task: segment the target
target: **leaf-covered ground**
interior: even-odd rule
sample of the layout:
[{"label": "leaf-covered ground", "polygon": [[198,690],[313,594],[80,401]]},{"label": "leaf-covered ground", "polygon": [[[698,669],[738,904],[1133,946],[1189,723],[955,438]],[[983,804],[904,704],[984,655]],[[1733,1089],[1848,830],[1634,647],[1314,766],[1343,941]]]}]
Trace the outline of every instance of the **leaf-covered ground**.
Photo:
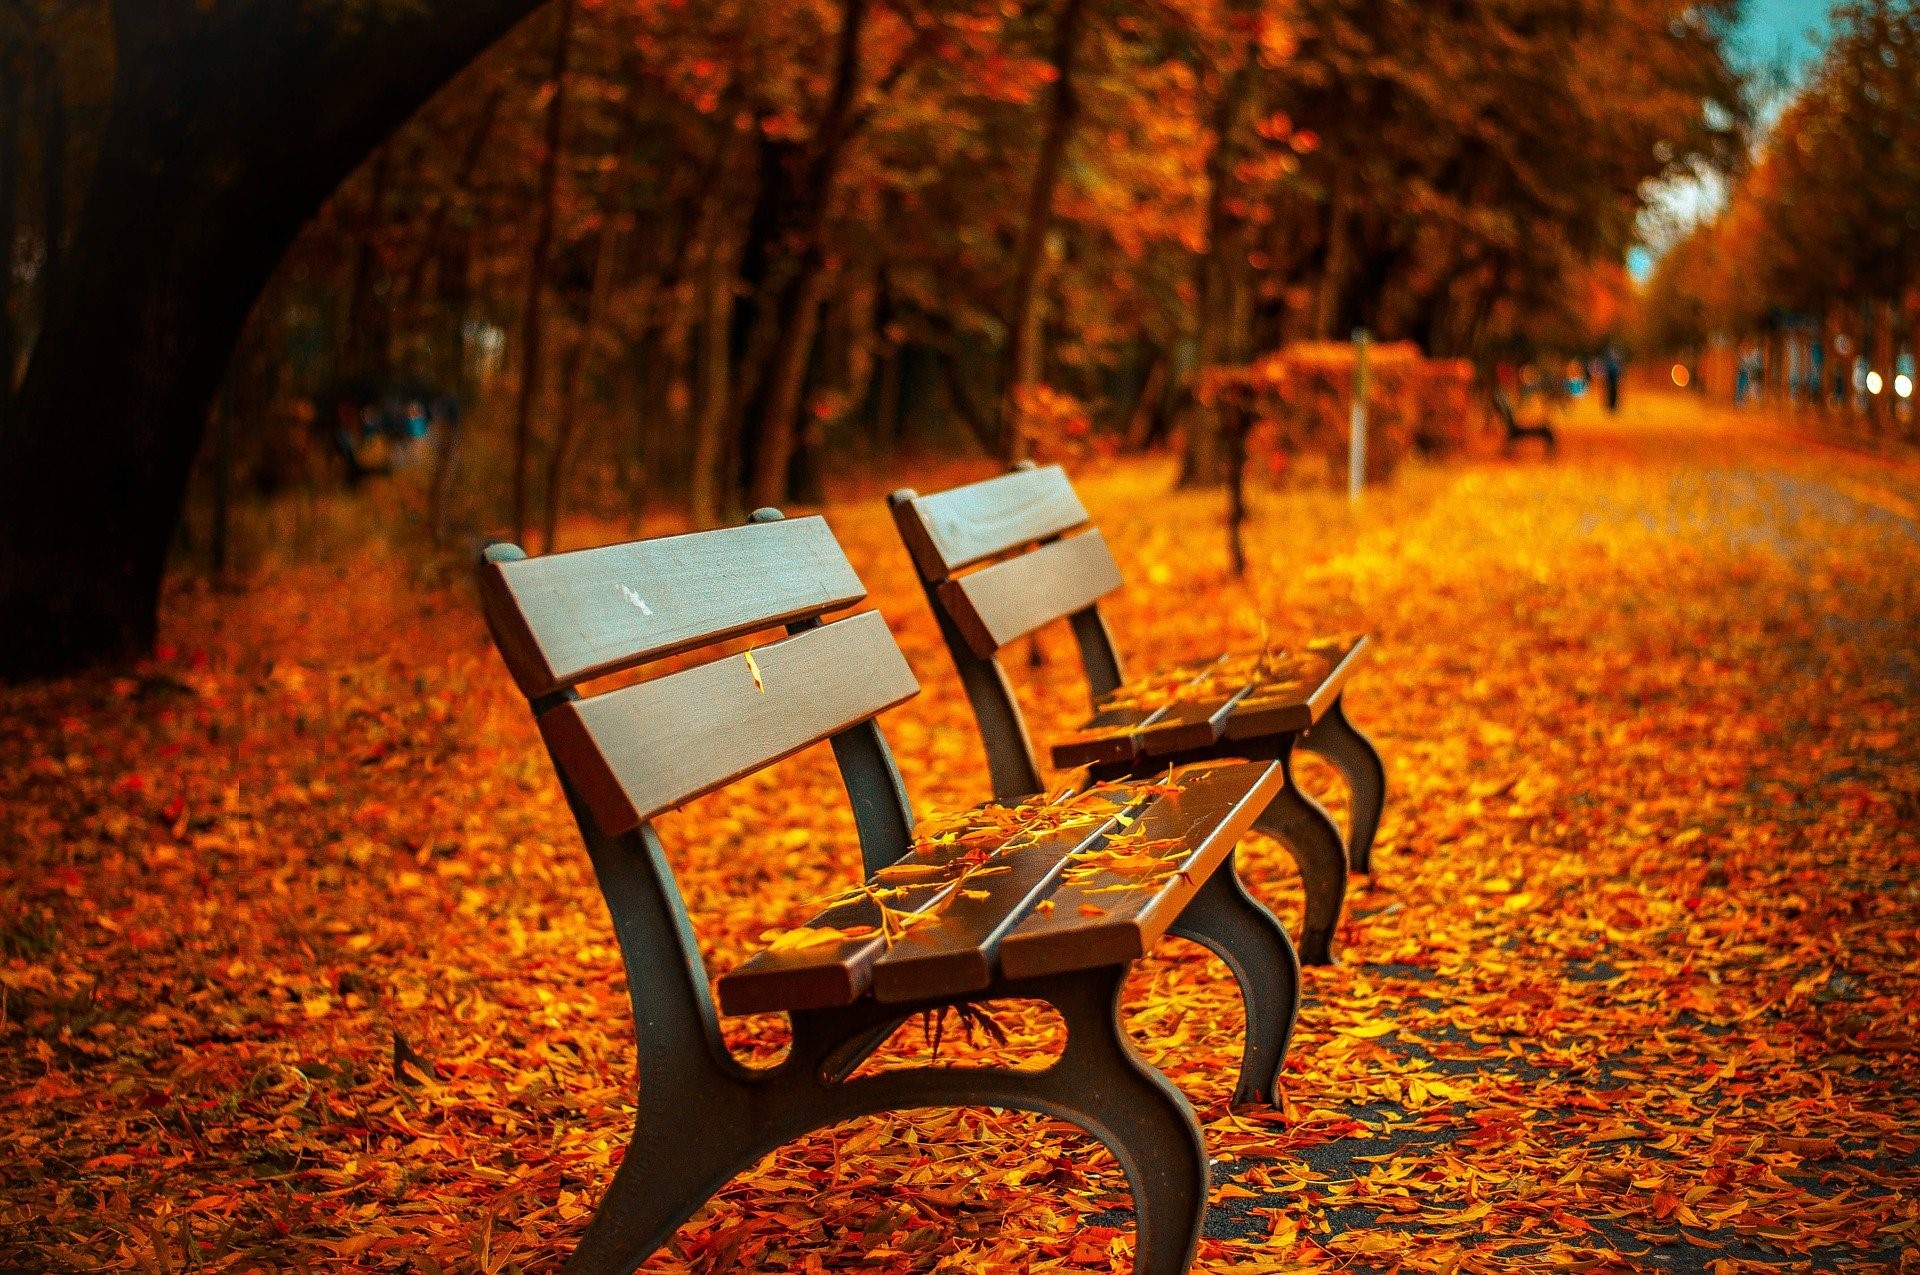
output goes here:
[{"label": "leaf-covered ground", "polygon": [[[1674,400],[1572,425],[1561,458],[1410,472],[1353,518],[1328,494],[1262,495],[1251,590],[1226,581],[1216,496],[1167,496],[1168,470],[1144,462],[1085,477],[1084,488],[1134,581],[1113,612],[1135,670],[1234,642],[1371,628],[1383,645],[1349,700],[1388,758],[1392,793],[1371,883],[1356,882],[1337,967],[1310,971],[1280,1110],[1228,1113],[1240,1008],[1223,966],[1175,940],[1135,972],[1129,1002],[1135,1037],[1196,1104],[1218,1163],[1202,1271],[1884,1268],[1920,1267],[1920,1095],[1915,1092],[1920,839],[1920,469],[1802,441]],[[238,596],[185,587],[169,603],[166,656],[131,676],[0,692],[0,1264],[40,1268],[552,1270],[579,1231],[628,1133],[632,1047],[622,973],[598,894],[536,737],[453,569],[371,549],[345,561],[267,569]],[[1109,1157],[1069,1127],[1016,1114],[927,1111],[829,1129],[770,1157],[695,1217],[648,1270],[1100,1270],[1129,1267],[1126,1183]],[[855,876],[850,820],[823,749],[663,823],[712,970],[723,969]],[[966,710],[883,508],[866,498],[829,511],[927,689],[884,722],[922,810],[978,801],[986,781]],[[1063,635],[1018,669],[1042,732],[1069,726],[1085,704]],[[942,1043],[944,1060],[1058,1047],[1047,1016],[1019,1004],[998,1009],[1011,1047]],[[1257,837],[1242,848],[1246,874],[1285,917],[1299,909],[1287,854]],[[743,1054],[772,1056],[780,1021],[729,1023]],[[878,1065],[924,1058],[927,1043],[907,1030]]]}]

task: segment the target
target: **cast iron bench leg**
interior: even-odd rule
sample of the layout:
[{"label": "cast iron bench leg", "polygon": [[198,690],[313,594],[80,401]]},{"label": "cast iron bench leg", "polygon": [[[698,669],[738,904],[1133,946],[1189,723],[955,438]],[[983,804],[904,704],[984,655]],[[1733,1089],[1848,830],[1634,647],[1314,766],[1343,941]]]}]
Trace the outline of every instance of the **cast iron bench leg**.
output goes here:
[{"label": "cast iron bench leg", "polygon": [[1305,913],[1297,946],[1300,963],[1311,966],[1332,963],[1331,941],[1343,909],[1348,873],[1347,852],[1338,828],[1324,809],[1298,788],[1291,773],[1291,738],[1280,747],[1280,759],[1286,767],[1285,784],[1254,825],[1257,830],[1282,842],[1295,859],[1305,888]]},{"label": "cast iron bench leg", "polygon": [[1270,911],[1247,892],[1235,869],[1235,854],[1231,851],[1171,927],[1172,934],[1203,945],[1229,965],[1241,989],[1246,1019],[1246,1039],[1232,1104],[1277,1104],[1279,1075],[1297,1015],[1299,998],[1299,959],[1283,927]]},{"label": "cast iron bench leg", "polygon": [[1326,759],[1345,777],[1351,793],[1349,852],[1351,870],[1370,874],[1371,852],[1383,810],[1386,792],[1386,778],[1382,759],[1370,740],[1355,728],[1344,712],[1342,697],[1336,699],[1318,723],[1300,737],[1300,746]]},{"label": "cast iron bench leg", "polygon": [[1009,985],[1004,995],[1039,997],[1059,1009],[1068,1031],[1068,1044],[1056,1065],[1039,1073],[996,1068],[935,1068],[885,1073],[817,1091],[810,1128],[878,1111],[937,1106],[995,1106],[1039,1112],[1074,1123],[1100,1140],[1123,1166],[1133,1196],[1138,1234],[1134,1269],[1140,1275],[1185,1275],[1194,1256],[1204,1219],[1209,1187],[1208,1159],[1201,1131],[1186,1097],[1136,1052],[1119,1019],[1119,997],[1128,967],[1114,966]]}]

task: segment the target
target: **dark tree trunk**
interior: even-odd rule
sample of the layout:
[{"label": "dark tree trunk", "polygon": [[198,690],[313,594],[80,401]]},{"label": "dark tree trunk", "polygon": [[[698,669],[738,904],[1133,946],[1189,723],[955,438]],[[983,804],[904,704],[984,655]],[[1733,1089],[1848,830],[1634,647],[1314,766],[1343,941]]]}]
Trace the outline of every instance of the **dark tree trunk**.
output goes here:
[{"label": "dark tree trunk", "polygon": [[374,156],[366,207],[354,249],[340,347],[343,352],[340,371],[350,377],[364,377],[383,371],[386,355],[385,314],[376,319],[376,275],[380,267],[379,241],[392,171],[391,147],[383,146]]},{"label": "dark tree trunk", "polygon": [[64,272],[64,243],[66,231],[66,168],[68,134],[63,85],[60,81],[57,50],[45,43],[36,50],[35,97],[40,135],[44,260],[41,271],[42,297],[58,293]]},{"label": "dark tree trunk", "polygon": [[19,79],[9,64],[6,49],[0,45],[0,444],[8,444],[13,430],[15,377],[18,358],[18,332],[13,315],[13,254],[18,232],[16,213],[18,198],[20,149],[20,102]]},{"label": "dark tree trunk", "polygon": [[189,0],[119,0],[115,7],[116,83],[84,210],[68,246],[63,287],[51,298],[18,401],[18,415],[0,487],[0,679],[47,675],[140,656],[153,644],[164,561],[215,390],[248,310],[293,237],[337,184],[435,89],[537,6],[536,0],[431,0],[408,6],[378,6],[338,29],[312,6],[276,3],[208,6]]},{"label": "dark tree trunk", "polygon": [[454,206],[471,195],[480,161],[483,157],[505,94],[505,88],[495,87],[484,101],[451,188],[437,200],[428,216],[412,261],[403,275],[398,305],[418,304],[423,295],[427,268],[436,261],[444,261],[448,253],[447,225]]},{"label": "dark tree trunk", "polygon": [[[1197,333],[1193,376],[1227,360],[1232,297],[1237,273],[1245,268],[1244,237],[1239,218],[1232,213],[1233,173],[1238,160],[1237,129],[1253,86],[1253,70],[1245,62],[1230,74],[1215,109],[1213,145],[1207,160],[1208,197],[1207,212],[1208,249],[1195,260]],[[1187,428],[1179,482],[1183,486],[1213,486],[1226,478],[1220,413],[1195,401],[1190,383],[1182,388],[1177,409]],[[1249,60],[1258,55],[1249,48],[1242,56]]]},{"label": "dark tree trunk", "polygon": [[778,504],[785,498],[795,426],[828,266],[823,236],[826,216],[855,123],[854,100],[861,69],[861,43],[871,0],[843,0],[834,78],[813,143],[801,163],[781,167],[788,182],[788,242],[798,247],[791,270],[774,298],[774,341],[758,418],[749,499],[756,506]]},{"label": "dark tree trunk", "polygon": [[512,529],[516,544],[526,539],[531,460],[532,409],[542,375],[542,297],[556,215],[558,171],[564,131],[567,65],[572,32],[573,0],[558,0],[558,20],[549,85],[551,90],[539,185],[537,222],[529,252],[527,287],[522,320],[521,376],[516,401],[512,503]]},{"label": "dark tree trunk", "polygon": [[1023,460],[1030,449],[1018,418],[1017,401],[1021,391],[1039,381],[1043,344],[1037,327],[1042,259],[1053,224],[1056,188],[1079,107],[1074,71],[1084,0],[1064,0],[1056,21],[1050,61],[1055,73],[1046,122],[1018,250],[1008,317],[1008,338],[1003,360],[1000,412],[1000,428],[1007,461]]},{"label": "dark tree trunk", "polygon": [[[618,250],[621,220],[616,210],[619,183],[624,175],[624,164],[619,162],[632,148],[632,138],[624,134],[615,151],[617,163],[610,173],[601,200],[602,222],[595,246],[594,271],[586,313],[577,340],[568,357],[562,377],[561,394],[554,445],[549,456],[543,522],[542,554],[555,552],[558,523],[563,514],[570,459],[574,449],[580,397],[611,291]],[[638,307],[643,313],[653,307],[650,297]]]}]

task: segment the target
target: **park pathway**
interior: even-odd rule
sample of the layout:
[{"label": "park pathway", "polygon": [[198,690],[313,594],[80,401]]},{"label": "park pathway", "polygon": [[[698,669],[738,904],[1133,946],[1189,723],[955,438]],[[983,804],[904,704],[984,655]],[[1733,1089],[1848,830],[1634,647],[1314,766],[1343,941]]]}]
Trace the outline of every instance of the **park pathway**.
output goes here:
[{"label": "park pathway", "polygon": [[[1674,396],[1630,401],[1617,420],[1576,411],[1560,455],[1407,470],[1354,513],[1329,492],[1258,493],[1248,582],[1226,578],[1217,494],[1170,495],[1165,464],[1127,462],[1082,481],[1133,582],[1113,611],[1123,647],[1143,665],[1245,642],[1368,627],[1382,642],[1349,702],[1389,759],[1391,795],[1371,881],[1356,884],[1336,966],[1310,971],[1280,1111],[1227,1111],[1240,1010],[1221,966],[1177,942],[1129,985],[1140,1037],[1198,1107],[1219,1162],[1202,1272],[1877,1269],[1920,1267],[1920,1061],[1916,1057],[1920,946],[1920,472]],[[372,548],[350,560],[267,569],[238,597],[181,585],[168,604],[165,657],[130,676],[0,692],[0,1266],[70,1269],[550,1270],[582,1223],[622,1143],[632,1049],[616,952],[571,824],[457,570]],[[1125,1182],[1098,1148],[1043,1120],[971,1110],[921,1113],[841,1127],[782,1150],[733,1184],[647,1270],[1125,1270]],[[723,967],[851,878],[858,861],[825,759],[809,755],[663,823],[711,967]],[[927,689],[885,722],[922,809],[979,800],[986,782],[965,707],[883,510],[866,497],[828,510]],[[1084,706],[1062,641],[1021,670],[1037,730],[1059,729]],[[1255,889],[1289,917],[1299,905],[1286,854],[1256,837],[1242,855]],[[1013,1046],[1058,1047],[1046,1015],[1016,1004],[999,1015]],[[778,1021],[727,1023],[743,1055],[778,1052]],[[948,1034],[956,1062],[1003,1051]],[[912,1028],[889,1051],[926,1052]]]}]

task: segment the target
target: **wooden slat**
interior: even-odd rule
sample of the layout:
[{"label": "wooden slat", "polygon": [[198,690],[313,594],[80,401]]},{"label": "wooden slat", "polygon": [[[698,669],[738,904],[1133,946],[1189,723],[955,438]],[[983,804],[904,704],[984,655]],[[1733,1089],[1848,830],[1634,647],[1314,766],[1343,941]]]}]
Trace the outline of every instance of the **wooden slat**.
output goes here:
[{"label": "wooden slat", "polygon": [[1038,469],[1019,471],[906,502],[898,516],[901,533],[924,579],[936,582],[967,566],[1017,547],[1048,539],[1088,523],[1088,515],[1063,470],[1058,465]]},{"label": "wooden slat", "polygon": [[875,962],[873,987],[877,1000],[894,1003],[983,989],[991,983],[995,955],[1002,940],[1054,889],[1070,855],[1096,845],[1119,828],[1115,815],[1137,815],[1142,799],[1128,800],[1122,789],[1106,815],[1096,815],[1085,825],[1063,828],[1030,840],[1017,836],[989,857],[979,872],[969,876],[955,898],[945,903],[938,917],[911,927]]},{"label": "wooden slat", "polygon": [[1221,738],[1230,715],[1249,688],[1243,686],[1218,688],[1173,702],[1136,732],[1137,745],[1144,756],[1167,756],[1209,746]]},{"label": "wooden slat", "polygon": [[1310,650],[1288,659],[1274,675],[1235,705],[1226,723],[1225,739],[1241,740],[1307,729],[1325,713],[1355,670],[1371,651],[1371,639],[1365,635],[1318,650]]},{"label": "wooden slat", "polygon": [[[1224,655],[1174,666],[1144,686],[1140,683],[1124,686],[1097,702],[1095,715],[1070,734],[1052,745],[1051,754],[1055,767],[1065,769],[1078,766],[1132,761],[1142,753],[1139,732],[1168,713],[1175,699],[1210,680],[1215,669],[1229,658]],[[1168,700],[1150,705],[1153,683],[1171,683],[1176,678],[1185,678],[1184,684],[1167,685]]]},{"label": "wooden slat", "polygon": [[737,655],[585,700],[560,704],[540,717],[540,730],[606,835],[616,835],[665,810],[732,781],[910,698],[919,687],[879,613],[868,612],[754,649],[749,655]]},{"label": "wooden slat", "polygon": [[1187,842],[1191,848],[1174,871],[1156,881],[1105,871],[1094,872],[1087,879],[1063,884],[1052,895],[1053,908],[1031,913],[1000,945],[1001,971],[1006,978],[1023,978],[1123,962],[1145,955],[1283,785],[1282,765],[1277,762],[1200,763],[1175,776],[1184,788],[1149,804],[1136,826],[1141,844],[1171,838]]},{"label": "wooden slat", "polygon": [[984,660],[1015,639],[1094,603],[1123,586],[1119,570],[1101,534],[1096,529],[939,585],[940,600],[973,651]]},{"label": "wooden slat", "polygon": [[662,538],[480,566],[479,581],[495,637],[521,690],[530,698],[646,661],[857,603],[866,591],[823,519],[810,517]]},{"label": "wooden slat", "polygon": [[1139,755],[1139,746],[1136,732],[1141,725],[1165,710],[1166,705],[1153,709],[1131,706],[1110,709],[1097,713],[1079,728],[1051,745],[1051,754],[1054,766],[1063,769],[1077,766],[1129,762]]},{"label": "wooden slat", "polygon": [[[804,929],[873,927],[871,936],[789,950],[760,952],[716,981],[718,996],[723,1013],[743,1014],[829,1007],[854,1003],[871,987],[873,966],[887,947],[878,931],[881,921],[879,906],[865,895],[827,909],[809,921]],[[937,881],[924,886],[904,885],[905,895],[889,902],[896,911],[918,912],[938,904],[954,888],[950,882]],[[969,852],[970,846],[953,845],[924,856],[909,857],[934,869],[945,868]]]}]

